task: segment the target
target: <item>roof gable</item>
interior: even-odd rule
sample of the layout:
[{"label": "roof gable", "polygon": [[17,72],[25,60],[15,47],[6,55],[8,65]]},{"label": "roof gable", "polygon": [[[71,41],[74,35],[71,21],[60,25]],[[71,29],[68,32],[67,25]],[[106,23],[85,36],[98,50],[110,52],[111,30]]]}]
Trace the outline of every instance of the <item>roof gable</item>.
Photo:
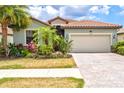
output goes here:
[{"label": "roof gable", "polygon": [[48,23],[44,22],[33,17],[31,17],[31,19],[36,21],[47,26],[50,26]]},{"label": "roof gable", "polygon": [[50,20],[48,20],[48,22],[50,25],[53,21],[58,20],[58,19],[64,21],[67,25],[68,21],[68,20],[65,19],[58,16]]}]

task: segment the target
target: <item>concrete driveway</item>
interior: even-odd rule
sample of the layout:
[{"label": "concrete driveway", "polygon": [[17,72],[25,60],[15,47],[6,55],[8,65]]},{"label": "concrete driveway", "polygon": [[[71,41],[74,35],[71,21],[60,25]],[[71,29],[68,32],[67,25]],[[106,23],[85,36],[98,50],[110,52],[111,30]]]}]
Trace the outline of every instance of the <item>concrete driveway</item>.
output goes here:
[{"label": "concrete driveway", "polygon": [[72,54],[78,66],[82,76],[83,76],[83,77],[85,81],[85,87],[92,88],[107,88],[120,87],[124,87],[124,56],[122,56],[117,54],[111,53],[74,53]]}]

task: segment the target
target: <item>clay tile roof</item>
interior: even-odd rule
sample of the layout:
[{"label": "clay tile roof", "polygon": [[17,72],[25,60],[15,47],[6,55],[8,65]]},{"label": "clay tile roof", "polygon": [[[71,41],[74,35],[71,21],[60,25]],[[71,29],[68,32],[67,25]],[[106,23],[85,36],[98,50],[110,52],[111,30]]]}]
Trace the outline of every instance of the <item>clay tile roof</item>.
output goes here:
[{"label": "clay tile roof", "polygon": [[95,21],[91,20],[83,20],[79,21],[71,22],[67,24],[62,24],[61,26],[65,28],[122,28],[122,26],[121,25],[108,23]]}]

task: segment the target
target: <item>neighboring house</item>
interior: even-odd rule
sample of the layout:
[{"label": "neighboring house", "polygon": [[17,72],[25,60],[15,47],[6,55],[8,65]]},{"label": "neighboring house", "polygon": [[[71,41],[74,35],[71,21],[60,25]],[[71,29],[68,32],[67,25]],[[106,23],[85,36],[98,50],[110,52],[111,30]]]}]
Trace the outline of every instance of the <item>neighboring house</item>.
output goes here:
[{"label": "neighboring house", "polygon": [[121,25],[108,23],[95,21],[91,20],[81,20],[81,21],[69,19],[65,19],[58,16],[58,17],[52,19],[47,22],[46,23],[41,21],[34,18],[32,18],[33,21],[31,25],[26,29],[18,32],[14,32],[13,35],[13,42],[17,44],[21,43],[25,45],[26,44],[30,42],[33,38],[33,33],[37,27],[44,26],[55,26],[57,30],[57,32],[63,36],[64,37],[70,40],[73,40],[72,45],[72,52],[111,52],[111,45],[117,42],[117,31],[122,27]]},{"label": "neighboring house", "polygon": [[118,41],[123,40],[124,40],[124,28],[120,29],[117,33],[118,37]]},{"label": "neighboring house", "polygon": [[[8,29],[8,33],[6,34],[8,34],[7,39],[8,44],[9,43],[13,43],[13,33],[12,29],[8,28],[6,29]],[[0,26],[0,43],[2,39],[2,33],[1,24]]]}]

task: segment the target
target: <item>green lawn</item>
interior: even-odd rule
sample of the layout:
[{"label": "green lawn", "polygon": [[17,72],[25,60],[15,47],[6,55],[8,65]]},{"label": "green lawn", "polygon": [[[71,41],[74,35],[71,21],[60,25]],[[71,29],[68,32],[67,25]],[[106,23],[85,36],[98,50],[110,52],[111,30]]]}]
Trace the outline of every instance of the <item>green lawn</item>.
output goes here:
[{"label": "green lawn", "polygon": [[15,59],[0,59],[0,69],[24,69],[22,68],[27,69],[33,69],[48,68],[71,68],[76,67],[76,65],[73,59],[74,58],[64,58],[50,59],[41,59],[27,58],[17,58]]},{"label": "green lawn", "polygon": [[82,88],[84,85],[84,81],[81,79],[73,78],[69,77],[71,78],[6,78],[0,79],[0,88]]}]

